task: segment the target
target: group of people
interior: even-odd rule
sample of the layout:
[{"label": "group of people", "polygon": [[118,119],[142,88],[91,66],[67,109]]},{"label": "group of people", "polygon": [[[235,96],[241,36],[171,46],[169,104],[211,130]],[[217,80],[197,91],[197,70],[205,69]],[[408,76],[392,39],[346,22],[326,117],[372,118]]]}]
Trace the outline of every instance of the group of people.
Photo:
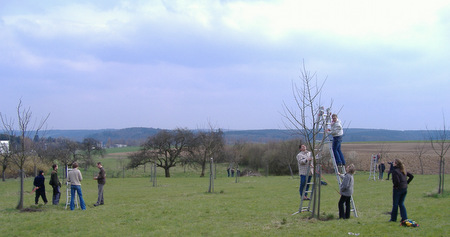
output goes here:
[{"label": "group of people", "polygon": [[[402,160],[396,159],[392,163],[388,163],[391,165],[388,175],[392,174],[393,190],[393,202],[390,221],[397,222],[398,210],[400,208],[401,221],[408,220],[407,213],[404,203],[407,192],[407,186],[414,177],[411,173],[407,172]],[[341,196],[338,203],[339,217],[341,219],[346,219],[350,218],[351,206],[351,197],[353,193],[355,166],[351,163],[346,169],[345,174],[337,173],[342,179],[340,186],[340,194]],[[299,148],[300,151],[297,156],[300,179],[300,186],[299,188],[300,198],[304,200],[311,200],[307,195],[314,167],[311,163],[312,158],[310,153],[307,149],[305,145],[300,145]],[[343,133],[343,128],[336,114],[332,114],[332,119],[331,128],[328,130],[333,137],[332,149],[336,164],[339,167],[344,167],[346,164],[344,156],[341,150],[341,145]],[[384,164],[383,163],[382,169],[384,173]],[[382,173],[380,173],[380,179],[382,179]]]},{"label": "group of people", "polygon": [[[77,194],[79,198],[81,210],[86,210],[86,205],[83,196],[81,186],[81,182],[83,179],[81,172],[78,168],[79,167],[77,162],[72,163],[72,169],[67,175],[67,181],[71,186],[71,191],[70,210],[75,210],[75,194]],[[52,205],[58,205],[60,198],[61,194],[60,190],[61,186],[61,182],[59,180],[57,172],[58,168],[58,164],[52,164],[52,170],[51,177],[49,183],[53,188]],[[36,194],[35,197],[35,203],[37,206],[40,196],[46,205],[48,201],[45,192],[45,180],[44,173],[41,169],[38,174],[35,178],[33,184],[35,186],[34,190]],[[103,189],[106,182],[106,173],[103,167],[101,162],[97,162],[97,167],[99,171],[98,175],[94,177],[98,184],[98,196],[97,201],[94,206],[104,205],[103,193]]]},{"label": "group of people", "polygon": [[[230,167],[228,167],[227,170],[227,176],[230,177],[234,177],[235,173],[235,169]],[[236,176],[238,176],[239,178],[240,174],[240,171],[237,167],[236,172]]]},{"label": "group of people", "polygon": [[[35,191],[35,204],[38,205],[39,200],[40,196],[46,205],[48,201],[46,196],[45,187],[45,182],[44,171],[40,170],[35,178],[33,183],[34,187],[33,191]],[[52,166],[52,171],[50,180],[49,185],[51,185],[53,189],[52,202],[53,205],[57,205],[59,204],[60,194],[60,190],[61,184],[57,175],[58,165],[54,164]]]}]

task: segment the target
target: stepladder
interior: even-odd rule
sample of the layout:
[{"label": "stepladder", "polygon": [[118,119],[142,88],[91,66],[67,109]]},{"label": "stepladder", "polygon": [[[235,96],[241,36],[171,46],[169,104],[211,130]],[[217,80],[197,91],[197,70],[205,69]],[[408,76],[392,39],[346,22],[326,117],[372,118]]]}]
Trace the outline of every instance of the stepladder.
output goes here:
[{"label": "stepladder", "polygon": [[[308,168],[308,173],[309,174],[304,177],[305,181],[305,188],[304,186],[303,191],[300,195],[300,203],[298,211],[292,214],[293,215],[303,212],[312,212],[311,209],[312,200],[314,200],[315,196],[315,189],[313,173],[313,169],[311,166],[311,161],[309,161],[307,165],[307,166],[312,168]],[[318,179],[318,175],[316,175],[316,182]],[[300,186],[302,181],[300,179]],[[301,175],[300,178],[302,179]]]},{"label": "stepladder", "polygon": [[[335,159],[334,153],[332,147],[332,143],[330,140],[328,143],[328,146],[330,154],[332,160],[335,173],[338,185],[340,187],[342,183],[342,178],[340,174],[345,174],[346,172],[345,164],[344,166],[338,167],[338,166]],[[358,215],[355,203],[352,195],[350,199],[351,210],[356,218]]]},{"label": "stepladder", "polygon": [[[72,183],[68,182],[65,184],[67,185],[66,188],[66,203],[65,208],[66,210],[69,205],[70,207],[71,197],[71,184]],[[76,191],[75,194],[73,198],[74,198],[74,202],[76,206],[76,208],[79,208],[77,197]]]},{"label": "stepladder", "polygon": [[377,176],[378,171],[377,167],[378,163],[378,155],[376,155],[372,154],[371,159],[370,169],[369,180],[373,179],[375,181],[377,180],[378,174]]}]

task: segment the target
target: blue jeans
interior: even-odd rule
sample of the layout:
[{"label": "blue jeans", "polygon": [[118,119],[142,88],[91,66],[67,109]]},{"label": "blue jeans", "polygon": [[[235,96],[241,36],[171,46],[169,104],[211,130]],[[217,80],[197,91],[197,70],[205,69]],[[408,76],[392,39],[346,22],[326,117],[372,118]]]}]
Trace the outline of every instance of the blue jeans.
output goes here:
[{"label": "blue jeans", "polygon": [[332,147],[333,153],[335,157],[336,163],[338,165],[345,165],[346,163],[344,157],[344,156],[341,150],[342,136],[336,136],[332,138],[334,139],[333,140]]},{"label": "blue jeans", "polygon": [[[312,176],[308,176],[308,181],[306,181],[306,176],[304,175],[300,175],[300,185],[299,189],[300,197],[302,197],[303,190],[305,187],[306,184],[306,188],[305,192],[308,191],[309,187],[309,184],[307,185],[306,183],[310,183],[311,179]],[[305,193],[304,196],[307,196],[307,193]]]},{"label": "blue jeans", "polygon": [[75,206],[74,202],[75,198],[75,192],[77,192],[78,197],[79,195],[80,205],[82,210],[86,210],[86,207],[82,194],[81,186],[79,185],[71,185],[71,197],[70,206],[70,210],[74,210]]},{"label": "blue jeans", "polygon": [[407,188],[403,188],[405,189],[393,189],[393,205],[391,215],[391,221],[395,221],[397,220],[398,208],[400,208],[400,213],[402,220],[401,218],[402,221],[407,219],[407,213],[404,203],[407,193]]},{"label": "blue jeans", "polygon": [[53,190],[52,203],[53,205],[57,205],[59,204],[60,196],[61,192],[60,194],[60,187],[58,186],[53,186]]}]

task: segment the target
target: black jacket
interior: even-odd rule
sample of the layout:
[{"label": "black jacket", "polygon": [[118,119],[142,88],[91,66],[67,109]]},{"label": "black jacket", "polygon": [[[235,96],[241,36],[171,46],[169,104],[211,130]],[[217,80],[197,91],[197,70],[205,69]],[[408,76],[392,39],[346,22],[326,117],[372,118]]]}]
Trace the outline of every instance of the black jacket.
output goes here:
[{"label": "black jacket", "polygon": [[[392,177],[393,187],[395,189],[405,189],[414,177],[411,173],[407,172],[406,176],[402,173],[398,167],[394,167],[394,169],[392,173]],[[408,180],[407,178],[408,176]]]},{"label": "black jacket", "polygon": [[36,187],[39,187],[39,190],[45,190],[45,177],[43,175],[39,175],[35,177],[33,185]]}]

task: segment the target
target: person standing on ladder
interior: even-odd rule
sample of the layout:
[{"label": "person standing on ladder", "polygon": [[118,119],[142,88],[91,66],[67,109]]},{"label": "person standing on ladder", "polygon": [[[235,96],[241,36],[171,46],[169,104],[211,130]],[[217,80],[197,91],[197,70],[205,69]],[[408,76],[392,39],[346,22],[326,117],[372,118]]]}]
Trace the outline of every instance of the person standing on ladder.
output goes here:
[{"label": "person standing on ladder", "polygon": [[329,129],[330,132],[333,137],[332,148],[336,163],[338,167],[340,167],[345,166],[346,162],[345,161],[344,156],[341,150],[341,146],[343,134],[343,129],[340,121],[338,118],[337,114],[333,114],[332,116],[331,129]]},{"label": "person standing on ladder", "polygon": [[[310,183],[312,175],[311,177],[309,174],[310,168],[309,164],[312,158],[311,157],[311,153],[306,150],[306,146],[304,145],[300,145],[299,147],[300,151],[297,156],[298,165],[300,178],[300,184],[299,191],[301,199],[304,192],[304,188],[305,189],[305,193],[303,197],[304,200],[310,200],[307,196],[306,192],[309,188],[309,184],[306,183]],[[306,190],[305,188],[306,185]]]}]

